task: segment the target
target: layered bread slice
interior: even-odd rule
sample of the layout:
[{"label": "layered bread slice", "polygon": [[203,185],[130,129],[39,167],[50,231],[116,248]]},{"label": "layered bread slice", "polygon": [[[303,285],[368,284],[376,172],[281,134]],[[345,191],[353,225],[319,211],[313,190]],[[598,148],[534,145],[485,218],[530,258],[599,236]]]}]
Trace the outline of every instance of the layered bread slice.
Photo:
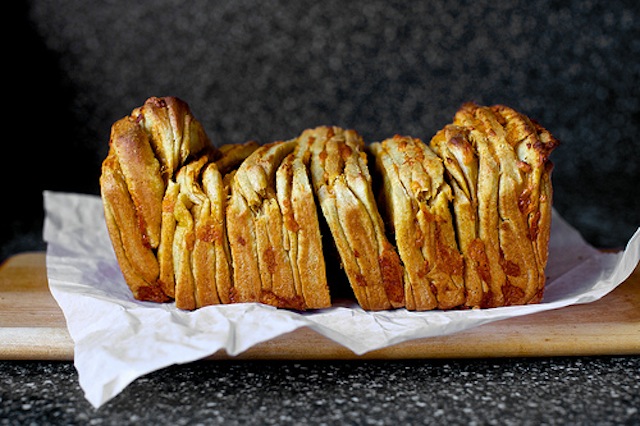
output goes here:
[{"label": "layered bread slice", "polygon": [[372,143],[369,148],[376,161],[376,170],[382,178],[380,202],[391,226],[397,249],[404,266],[404,287],[407,310],[450,309],[464,304],[466,299],[463,258],[458,249],[450,206],[453,193],[445,180],[443,162],[430,148],[419,139],[397,135],[384,141]]},{"label": "layered bread slice", "polygon": [[319,227],[316,215],[316,208],[305,165],[300,157],[295,156],[298,143],[296,139],[288,141],[279,141],[261,146],[243,162],[231,180],[231,191],[226,218],[233,263],[233,285],[231,296],[232,302],[260,302],[279,307],[301,310],[329,307],[331,303],[327,282]]},{"label": "layered bread slice", "polygon": [[254,141],[243,144],[223,145],[219,151],[220,157],[215,161],[207,154],[184,165],[176,175],[176,180],[169,181],[163,204],[162,239],[157,255],[160,266],[160,283],[165,294],[174,299],[177,307],[186,310],[192,310],[200,307],[222,303],[229,303],[232,284],[231,259],[226,230],[225,212],[228,190],[224,182],[224,175],[232,170],[245,158],[259,146]]},{"label": "layered bread slice", "polygon": [[318,210],[311,184],[309,177],[308,164],[309,158],[300,155],[300,151],[297,146],[295,150],[284,159],[276,173],[276,194],[283,219],[284,238],[297,294],[301,294],[305,305],[305,309],[317,309],[331,306],[331,299],[327,281],[325,260],[318,216]]},{"label": "layered bread slice", "polygon": [[329,228],[351,287],[358,302],[364,310],[380,310],[400,307],[404,306],[403,271],[398,255],[386,236],[383,222],[374,199],[363,140],[355,131],[323,126],[304,131],[299,139],[299,146],[304,155],[310,155],[310,167],[312,183],[320,204],[321,210]]},{"label": "layered bread slice", "polygon": [[[456,214],[457,230],[467,265],[481,282],[483,294],[474,298],[470,306],[491,307],[539,302],[543,295],[550,228],[552,196],[550,178],[552,166],[548,156],[558,143],[546,130],[522,114],[503,106],[484,107],[469,103],[464,105],[456,114],[454,122],[443,129],[433,139],[430,146],[444,158],[444,163],[454,185],[454,210]],[[474,209],[468,206],[475,206],[476,215],[464,211]]]},{"label": "layered bread slice", "polygon": [[453,216],[459,249],[463,255],[465,265],[464,276],[466,292],[465,306],[472,308],[486,306],[490,295],[491,275],[484,243],[479,234],[478,207],[478,177],[479,169],[478,158],[469,137],[469,129],[453,125],[447,125],[432,138],[430,146],[442,159],[447,172],[448,182],[453,192]]},{"label": "layered bread slice", "polygon": [[249,155],[259,146],[254,141],[241,144],[222,145],[216,154],[217,160],[206,154],[184,165],[176,175],[176,180],[169,180],[162,206],[162,238],[157,253],[160,270],[159,282],[165,294],[174,299],[177,307],[189,310],[204,306],[221,303],[229,303],[232,284],[231,259],[227,237],[225,215],[228,194],[228,190],[224,177],[231,172]]},{"label": "layered bread slice", "polygon": [[205,151],[215,154],[215,150],[198,121],[193,117],[186,103],[176,98],[153,98],[148,99],[143,106],[137,108],[128,116],[114,123],[111,130],[109,154],[102,164],[100,184],[106,222],[114,250],[126,281],[137,300],[166,301],[170,298],[163,290],[158,280],[160,271],[156,253],[161,240],[162,216],[162,206],[169,181],[173,179],[178,170],[189,158]]}]

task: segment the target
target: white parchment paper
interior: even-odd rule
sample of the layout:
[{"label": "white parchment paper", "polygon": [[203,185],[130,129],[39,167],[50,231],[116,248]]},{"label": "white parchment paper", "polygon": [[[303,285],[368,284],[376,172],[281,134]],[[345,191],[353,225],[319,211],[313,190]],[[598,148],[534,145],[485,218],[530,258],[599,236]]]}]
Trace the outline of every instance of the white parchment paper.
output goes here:
[{"label": "white parchment paper", "polygon": [[623,252],[613,254],[600,252],[588,245],[576,231],[554,212],[547,270],[548,279],[544,299],[541,304],[480,310],[409,312],[403,309],[379,312],[365,312],[356,305],[335,307],[303,314],[259,304],[237,304],[205,307],[189,313],[178,309],[174,305],[135,301],[121,274],[108,236],[100,197],[88,195],[44,192],[45,214],[44,238],[47,243],[46,263],[50,290],[65,315],[69,332],[74,342],[74,360],[86,398],[96,408],[115,396],[138,377],[166,366],[198,360],[223,349],[230,355],[237,355],[254,345],[302,327],[307,326],[359,354],[412,339],[450,334],[494,321],[597,300],[611,291],[632,273],[640,258],[640,227]]}]

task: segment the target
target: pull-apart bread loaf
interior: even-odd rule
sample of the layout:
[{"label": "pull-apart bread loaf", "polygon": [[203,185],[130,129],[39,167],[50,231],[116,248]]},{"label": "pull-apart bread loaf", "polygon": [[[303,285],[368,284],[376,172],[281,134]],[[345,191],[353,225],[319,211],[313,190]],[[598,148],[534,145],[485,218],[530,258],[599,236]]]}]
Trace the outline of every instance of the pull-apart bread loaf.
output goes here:
[{"label": "pull-apart bread loaf", "polygon": [[[549,155],[558,143],[542,126],[508,107],[464,104],[449,123],[427,143],[417,138],[398,135],[367,146],[356,131],[326,126],[306,130],[294,139],[259,145],[253,142],[214,147],[184,101],[172,97],[152,98],[112,125],[109,153],[102,166],[100,182],[107,228],[126,283],[137,300],[160,302],[174,301],[178,308],[189,310],[222,303],[258,302],[296,310],[320,309],[332,306],[328,281],[344,282],[364,310],[380,310],[404,307],[410,310],[482,308],[539,302],[543,295],[550,229],[552,196]],[[323,243],[334,245],[346,278],[327,276]],[[323,241],[320,218],[330,232]],[[370,175],[368,155],[376,162]],[[379,181],[380,193],[376,196],[373,185]]]}]

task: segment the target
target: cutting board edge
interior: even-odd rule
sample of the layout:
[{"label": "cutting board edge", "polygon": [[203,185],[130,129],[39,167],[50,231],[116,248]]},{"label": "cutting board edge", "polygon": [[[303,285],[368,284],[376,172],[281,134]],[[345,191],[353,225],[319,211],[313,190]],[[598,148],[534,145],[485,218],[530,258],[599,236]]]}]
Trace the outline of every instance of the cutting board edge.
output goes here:
[{"label": "cutting board edge", "polygon": [[0,347],[0,360],[35,360],[70,361],[74,359],[74,343],[67,330],[57,327],[4,327],[0,329],[0,340],[2,344]]},{"label": "cutting board edge", "polygon": [[[205,358],[209,360],[344,360],[470,358],[530,357],[608,355],[640,355],[640,321],[614,326],[616,333],[597,333],[576,325],[576,329],[559,333],[546,333],[554,321],[549,321],[562,309],[546,313],[545,330],[537,330],[527,326],[522,319],[510,323],[506,320],[483,325],[473,330],[436,338],[414,340],[358,355],[341,345],[306,327],[257,345],[238,355],[232,356],[221,350]],[[73,342],[66,328],[41,326],[31,327],[0,327],[0,360],[73,360]],[[0,271],[4,275],[8,268],[19,267],[24,281],[24,270],[30,266],[39,270],[33,275],[43,282],[40,286],[48,292],[48,285],[46,281],[46,260],[44,252],[26,252],[11,257],[0,265]],[[632,282],[617,291],[635,305],[640,301],[640,264],[632,274]],[[473,341],[471,334],[478,332],[488,334],[490,338]],[[515,336],[499,336],[514,327],[519,328]],[[568,344],[572,339],[577,340],[578,344]],[[568,307],[564,309],[578,310],[583,308]],[[309,340],[316,343],[308,345]]]}]

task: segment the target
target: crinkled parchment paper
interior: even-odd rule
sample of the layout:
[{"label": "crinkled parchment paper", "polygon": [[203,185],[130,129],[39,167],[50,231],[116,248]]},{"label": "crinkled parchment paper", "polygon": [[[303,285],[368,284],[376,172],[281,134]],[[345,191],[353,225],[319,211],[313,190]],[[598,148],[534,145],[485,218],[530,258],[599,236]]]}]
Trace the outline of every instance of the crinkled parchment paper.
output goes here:
[{"label": "crinkled parchment paper", "polygon": [[632,273],[640,258],[640,228],[633,236],[624,252],[613,254],[599,252],[587,244],[576,231],[554,212],[545,296],[541,304],[480,310],[409,312],[403,309],[380,312],[366,312],[355,305],[349,307],[341,306],[303,314],[253,303],[212,306],[188,312],[177,309],[174,304],[159,304],[135,301],[121,275],[107,232],[100,198],[96,196],[50,192],[44,192],[45,215],[44,238],[48,244],[46,258],[50,290],[65,315],[69,332],[74,342],[74,358],[81,386],[91,404],[98,407],[116,395],[135,379],[152,371],[177,363],[185,363],[206,357],[222,349],[234,356],[256,344],[306,326],[360,354],[411,339],[445,335],[497,320],[598,300],[616,287]]}]

